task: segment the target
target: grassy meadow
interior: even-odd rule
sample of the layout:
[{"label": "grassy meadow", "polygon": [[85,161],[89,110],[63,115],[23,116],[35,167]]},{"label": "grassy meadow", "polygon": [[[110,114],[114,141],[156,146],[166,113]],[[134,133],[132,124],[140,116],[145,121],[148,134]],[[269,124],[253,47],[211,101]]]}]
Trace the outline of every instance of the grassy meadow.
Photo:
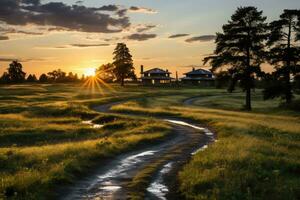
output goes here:
[{"label": "grassy meadow", "polygon": [[[165,124],[152,119],[132,118],[117,115],[101,114],[90,109],[90,105],[98,105],[120,99],[137,97],[142,94],[130,89],[123,91],[115,92],[119,88],[102,90],[102,94],[98,91],[92,91],[77,85],[12,85],[0,87],[0,193],[0,199],[6,198],[13,199],[51,199],[53,185],[70,183],[75,179],[74,175],[83,173],[97,163],[98,165],[115,155],[137,147],[143,144],[163,139],[169,132],[169,127]],[[91,120],[95,123],[104,124],[104,128],[96,129],[87,124],[82,123],[83,120]]]},{"label": "grassy meadow", "polygon": [[[170,126],[151,117],[128,117],[121,113],[141,113],[151,116],[160,115],[174,115],[208,125],[216,132],[218,141],[202,152],[197,153],[190,162],[178,174],[180,182],[180,190],[186,199],[300,199],[300,113],[279,106],[281,100],[263,101],[259,89],[254,93],[253,112],[246,112],[241,110],[244,95],[240,92],[229,94],[223,89],[180,88],[152,88],[130,85],[123,88],[116,86],[100,90],[91,90],[84,88],[80,85],[40,85],[12,85],[0,86],[0,198],[21,199],[51,199],[51,192],[57,185],[70,183],[75,180],[75,175],[82,174],[95,165],[100,165],[117,154],[164,139],[170,132]],[[123,100],[129,100],[112,108],[119,113],[114,115],[97,113],[90,108],[94,105]],[[100,129],[96,129],[87,124],[81,122],[85,120],[91,120],[95,123],[105,125]],[[186,106],[182,104],[184,100],[194,96],[199,96],[192,105]],[[136,177],[135,182],[141,178]]]},{"label": "grassy meadow", "polygon": [[180,186],[180,190],[186,199],[300,199],[300,180],[299,176],[300,170],[300,116],[299,112],[290,110],[284,107],[280,107],[281,100],[263,101],[262,96],[260,91],[256,91],[253,98],[253,112],[248,112],[242,111],[243,99],[243,95],[240,91],[232,94],[223,93],[219,90],[211,89],[197,91],[200,98],[194,101],[192,106],[182,106],[182,102],[187,97],[184,95],[177,95],[169,98],[161,97],[145,98],[139,101],[132,101],[114,107],[113,109],[119,112],[147,113],[154,116],[163,114],[168,115],[173,115],[203,123],[208,125],[216,132],[217,142],[213,144],[206,150],[197,154],[192,158],[191,162],[186,165],[179,174]]}]

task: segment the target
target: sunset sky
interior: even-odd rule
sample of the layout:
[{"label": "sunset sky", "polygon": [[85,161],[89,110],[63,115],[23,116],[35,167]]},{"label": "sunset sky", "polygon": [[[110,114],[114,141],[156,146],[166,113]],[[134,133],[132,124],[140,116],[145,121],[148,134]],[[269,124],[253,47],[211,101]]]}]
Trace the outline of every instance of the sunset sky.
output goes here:
[{"label": "sunset sky", "polygon": [[226,23],[238,6],[255,6],[264,11],[264,15],[268,17],[268,21],[277,19],[284,8],[300,8],[300,0],[185,0],[121,0],[117,1],[101,0],[0,0],[0,73],[4,73],[11,59],[17,59],[21,61],[27,74],[32,73],[41,74],[59,68],[67,72],[72,71],[79,74],[85,73],[87,68],[93,68],[112,61],[112,52],[117,42],[125,42],[131,51],[134,60],[134,64],[138,72],[142,63],[146,69],[154,67],[167,68],[173,73],[177,70],[180,74],[190,70],[192,66],[202,66],[202,58],[214,51],[214,34],[221,30],[222,24]]}]

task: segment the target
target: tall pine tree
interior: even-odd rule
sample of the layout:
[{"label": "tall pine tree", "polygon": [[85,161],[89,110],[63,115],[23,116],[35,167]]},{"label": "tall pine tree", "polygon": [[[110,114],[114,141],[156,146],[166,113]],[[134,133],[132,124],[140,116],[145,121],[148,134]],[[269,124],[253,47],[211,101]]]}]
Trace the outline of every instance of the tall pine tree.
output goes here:
[{"label": "tall pine tree", "polygon": [[121,86],[124,86],[124,81],[126,78],[130,78],[134,77],[134,70],[132,56],[128,48],[125,43],[118,43],[113,53],[114,55],[114,61],[113,63],[115,67],[113,71],[115,76],[117,79],[121,84]]},{"label": "tall pine tree", "polygon": [[260,69],[260,65],[263,61],[264,55],[264,44],[267,37],[266,31],[267,25],[265,22],[266,17],[262,16],[262,11],[258,11],[256,7],[239,7],[232,16],[228,24],[223,25],[223,33],[217,33],[216,44],[217,46],[213,56],[207,57],[204,59],[204,63],[210,62],[212,66],[212,70],[215,71],[220,68],[226,69],[232,75],[232,83],[229,90],[233,90],[236,83],[240,82],[240,85],[246,93],[245,109],[251,110],[251,89],[255,87],[254,82],[255,76],[259,75],[261,71]]},{"label": "tall pine tree", "polygon": [[278,97],[282,97],[288,105],[292,100],[293,94],[293,90],[291,82],[291,76],[295,76],[296,74],[300,72],[300,43],[299,45],[300,37],[300,10],[284,10],[283,14],[281,15],[279,20],[274,21],[270,23],[270,36],[267,44],[269,45],[270,51],[268,57],[270,64],[275,65],[275,72],[273,72],[270,83],[265,89],[264,92],[264,98],[267,99]]}]

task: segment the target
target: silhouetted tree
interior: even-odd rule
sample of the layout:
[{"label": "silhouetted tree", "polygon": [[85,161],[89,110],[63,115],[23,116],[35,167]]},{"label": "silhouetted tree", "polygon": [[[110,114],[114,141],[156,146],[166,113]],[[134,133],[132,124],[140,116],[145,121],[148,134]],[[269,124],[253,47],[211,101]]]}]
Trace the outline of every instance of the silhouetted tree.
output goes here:
[{"label": "silhouetted tree", "polygon": [[22,64],[17,61],[14,61],[9,65],[8,72],[10,82],[15,83],[20,83],[25,81],[25,79],[26,73],[22,71]]},{"label": "silhouetted tree", "polygon": [[44,83],[46,83],[48,80],[48,78],[46,74],[42,74],[39,78],[39,82]]},{"label": "silhouetted tree", "polygon": [[67,77],[64,78],[66,79],[65,82],[75,82],[79,81],[78,76],[76,73],[74,75],[73,72],[69,72]]},{"label": "silhouetted tree", "polygon": [[79,81],[78,74],[76,72],[74,76],[74,81],[78,82]]},{"label": "silhouetted tree", "polygon": [[216,87],[217,88],[221,88],[228,87],[230,83],[231,79],[231,74],[227,71],[220,71],[214,74],[215,75]]},{"label": "silhouetted tree", "polygon": [[48,74],[48,80],[56,82],[62,82],[66,81],[66,72],[64,72],[60,69],[56,70],[54,70],[51,72],[46,73]]},{"label": "silhouetted tree", "polygon": [[289,104],[292,100],[293,94],[291,80],[291,75],[296,75],[300,70],[300,46],[298,42],[300,39],[300,10],[284,10],[283,14],[281,15],[279,20],[274,21],[270,23],[270,36],[267,44],[270,48],[269,56],[268,57],[270,64],[275,65],[275,71],[269,85],[265,88],[264,93],[264,98],[268,99],[282,96],[281,97],[286,100],[286,103]]},{"label": "silhouetted tree", "polygon": [[134,70],[132,56],[130,53],[129,49],[127,48],[126,44],[122,43],[118,43],[113,53],[114,55],[114,61],[113,63],[115,67],[113,71],[117,79],[117,81],[120,81],[122,87],[123,85],[124,87],[124,80],[127,78],[133,78],[134,76]]},{"label": "silhouetted tree", "polygon": [[294,84],[295,90],[300,91],[300,74],[299,74],[295,76],[294,79]]},{"label": "silhouetted tree", "polygon": [[6,84],[10,82],[10,77],[8,73],[6,72],[4,72],[0,79],[0,82]]},{"label": "silhouetted tree", "polygon": [[37,79],[35,75],[33,74],[34,75],[30,74],[27,78],[26,81],[29,82],[37,82]]},{"label": "silhouetted tree", "polygon": [[96,73],[97,77],[98,77],[104,81],[107,82],[111,82],[113,81],[115,77],[114,74],[114,70],[115,66],[113,64],[109,63],[101,65],[97,70],[96,68]]},{"label": "silhouetted tree", "polygon": [[212,66],[212,71],[215,71],[219,68],[229,69],[232,76],[232,84],[229,90],[231,91],[234,87],[236,83],[240,83],[240,85],[246,93],[246,102],[245,107],[247,110],[251,110],[251,89],[255,87],[254,82],[255,76],[261,72],[260,65],[263,61],[264,49],[264,43],[267,38],[266,30],[267,24],[265,23],[266,17],[262,16],[262,11],[258,11],[256,7],[239,7],[236,12],[232,15],[231,20],[225,25],[223,25],[223,33],[217,33],[216,43],[217,45],[215,52],[215,56],[205,57],[204,63],[210,62]]},{"label": "silhouetted tree", "polygon": [[84,74],[83,73],[80,79],[81,82],[85,82],[86,80],[86,78]]}]

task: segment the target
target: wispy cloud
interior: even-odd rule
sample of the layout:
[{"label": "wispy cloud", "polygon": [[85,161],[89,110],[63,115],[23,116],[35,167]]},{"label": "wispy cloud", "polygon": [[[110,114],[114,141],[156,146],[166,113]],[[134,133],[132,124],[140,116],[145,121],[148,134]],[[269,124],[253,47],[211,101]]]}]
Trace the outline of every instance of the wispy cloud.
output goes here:
[{"label": "wispy cloud", "polygon": [[0,41],[3,40],[9,40],[9,37],[7,36],[0,36]]},{"label": "wispy cloud", "polygon": [[203,36],[198,36],[189,38],[185,40],[185,41],[189,43],[198,42],[204,42],[211,41],[215,40],[216,36],[214,35],[201,35]]},{"label": "wispy cloud", "polygon": [[20,62],[40,62],[49,61],[49,60],[53,61],[53,58],[22,58],[14,56],[0,56],[0,62],[11,62],[15,60],[19,61]]},{"label": "wispy cloud", "polygon": [[72,44],[69,46],[81,48],[95,47],[99,47],[110,46],[110,44]]},{"label": "wispy cloud", "polygon": [[173,34],[175,35],[170,35],[169,37],[170,39],[184,37],[191,35],[189,34]]},{"label": "wispy cloud", "polygon": [[139,24],[137,28],[136,29],[137,32],[141,33],[142,32],[149,31],[157,27],[157,25],[147,24]]},{"label": "wispy cloud", "polygon": [[110,44],[103,43],[99,44],[85,44],[80,43],[76,44],[70,44],[57,46],[51,47],[53,46],[43,46],[37,47],[35,48],[42,49],[63,49],[80,48],[88,48],[103,47],[110,46]]},{"label": "wispy cloud", "polygon": [[140,7],[135,6],[131,6],[128,10],[129,10],[129,12],[143,13],[150,14],[155,14],[158,12],[155,10],[150,8]]},{"label": "wispy cloud", "polygon": [[147,34],[141,33],[143,34],[134,33],[136,34],[132,34],[130,35],[125,37],[125,39],[140,41],[143,41],[155,38],[158,36],[155,34]]}]

